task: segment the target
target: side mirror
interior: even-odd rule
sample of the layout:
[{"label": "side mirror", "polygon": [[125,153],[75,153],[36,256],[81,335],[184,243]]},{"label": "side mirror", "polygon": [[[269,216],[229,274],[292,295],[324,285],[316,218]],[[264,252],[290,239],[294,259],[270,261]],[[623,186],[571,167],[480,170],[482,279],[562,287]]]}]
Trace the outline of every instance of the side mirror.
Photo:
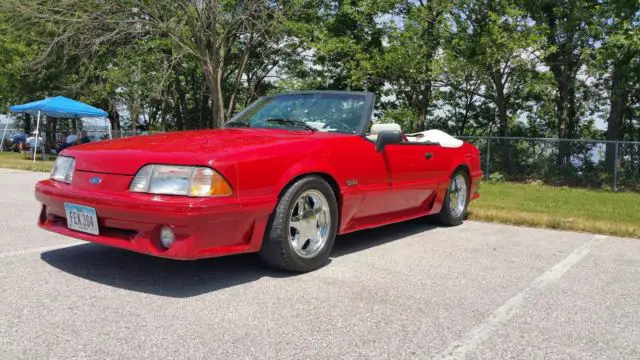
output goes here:
[{"label": "side mirror", "polygon": [[400,131],[383,131],[378,134],[376,144],[376,151],[379,152],[383,151],[386,145],[395,144],[399,144],[403,142],[403,138]]}]

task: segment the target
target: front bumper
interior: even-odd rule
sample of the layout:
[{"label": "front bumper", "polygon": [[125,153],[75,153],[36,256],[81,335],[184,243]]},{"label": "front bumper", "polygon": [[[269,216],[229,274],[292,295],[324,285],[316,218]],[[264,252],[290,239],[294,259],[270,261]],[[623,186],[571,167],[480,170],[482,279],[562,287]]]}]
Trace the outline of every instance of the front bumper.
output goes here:
[{"label": "front bumper", "polygon": [[[236,196],[221,198],[193,198],[122,192],[103,192],[75,188],[70,185],[50,180],[44,180],[36,183],[35,196],[42,204],[38,224],[41,228],[64,235],[88,241],[161,257],[186,260],[219,256],[240,253],[258,251],[261,245],[262,236],[269,214],[268,206],[244,208]],[[64,207],[66,202],[95,208],[101,234],[95,235],[68,229]],[[161,226],[170,226],[177,237],[174,243],[169,249],[164,249],[159,243],[159,234]]]},{"label": "front bumper", "polygon": [[472,174],[471,188],[470,190],[471,196],[471,200],[479,199],[480,195],[478,192],[478,189],[479,185],[483,178],[483,172],[481,171],[477,171]]}]

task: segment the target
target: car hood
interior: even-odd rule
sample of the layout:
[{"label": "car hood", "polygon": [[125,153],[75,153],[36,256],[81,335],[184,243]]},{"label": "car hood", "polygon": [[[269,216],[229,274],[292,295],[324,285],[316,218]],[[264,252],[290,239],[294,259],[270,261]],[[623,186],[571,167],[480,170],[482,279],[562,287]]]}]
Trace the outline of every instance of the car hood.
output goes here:
[{"label": "car hood", "polygon": [[96,142],[72,147],[64,151],[62,155],[75,157],[76,161],[75,170],[128,175],[134,175],[144,164],[206,165],[213,159],[231,155],[235,153],[261,149],[283,143],[307,141],[318,135],[323,136],[320,132],[263,129],[217,129],[213,130],[183,131],[144,136],[139,136],[121,139]]}]

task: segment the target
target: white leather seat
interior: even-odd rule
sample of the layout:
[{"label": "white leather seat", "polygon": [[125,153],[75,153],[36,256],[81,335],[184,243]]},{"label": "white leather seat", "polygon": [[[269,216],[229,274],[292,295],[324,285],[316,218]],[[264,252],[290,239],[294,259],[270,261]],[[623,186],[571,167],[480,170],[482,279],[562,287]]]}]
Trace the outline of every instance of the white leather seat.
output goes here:
[{"label": "white leather seat", "polygon": [[409,142],[415,142],[419,143],[423,142],[436,143],[443,147],[452,148],[457,148],[463,146],[463,141],[455,138],[452,136],[440,130],[434,129],[412,134],[406,136]]},{"label": "white leather seat", "polygon": [[367,137],[370,140],[375,142],[379,133],[385,131],[402,131],[401,127],[399,124],[391,123],[376,123],[372,125],[370,133]]}]

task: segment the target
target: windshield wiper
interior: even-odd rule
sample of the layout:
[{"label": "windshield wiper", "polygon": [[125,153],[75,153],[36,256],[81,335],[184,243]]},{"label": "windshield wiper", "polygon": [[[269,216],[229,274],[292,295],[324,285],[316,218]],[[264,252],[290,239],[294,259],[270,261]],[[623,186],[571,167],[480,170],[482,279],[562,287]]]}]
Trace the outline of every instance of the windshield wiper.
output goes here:
[{"label": "windshield wiper", "polygon": [[309,125],[303,121],[293,119],[277,118],[273,118],[269,119],[266,119],[265,122],[271,122],[283,124],[289,124],[298,126],[303,127],[309,130],[313,131],[317,131],[317,129]]},{"label": "windshield wiper", "polygon": [[233,127],[237,127],[239,128],[241,127],[248,128],[252,126],[250,124],[246,122],[236,121],[229,121],[231,122],[227,122],[224,126],[225,128],[228,127],[232,128]]}]

